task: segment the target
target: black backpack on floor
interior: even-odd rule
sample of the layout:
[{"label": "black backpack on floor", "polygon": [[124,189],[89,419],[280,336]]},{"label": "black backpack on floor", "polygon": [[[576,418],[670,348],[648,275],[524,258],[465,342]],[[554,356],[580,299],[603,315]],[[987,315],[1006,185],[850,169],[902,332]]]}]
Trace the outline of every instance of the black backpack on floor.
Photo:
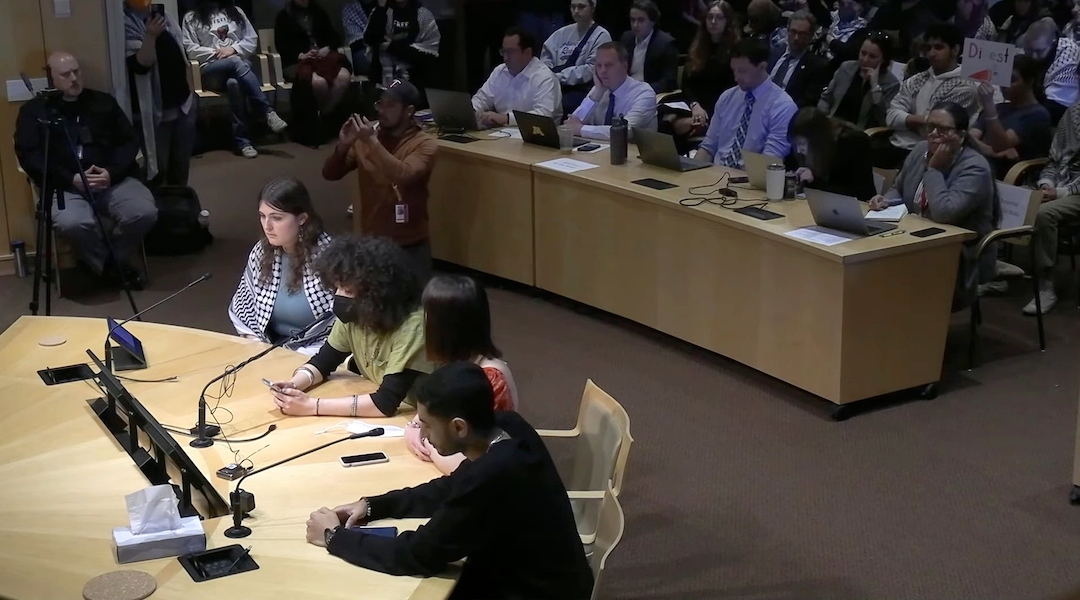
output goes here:
[{"label": "black backpack on floor", "polygon": [[155,225],[145,238],[144,242],[147,254],[162,256],[191,254],[202,251],[213,239],[208,228],[201,224],[199,218],[202,209],[197,195],[192,188],[184,186],[160,186],[154,190],[155,201],[158,209],[158,217]]}]

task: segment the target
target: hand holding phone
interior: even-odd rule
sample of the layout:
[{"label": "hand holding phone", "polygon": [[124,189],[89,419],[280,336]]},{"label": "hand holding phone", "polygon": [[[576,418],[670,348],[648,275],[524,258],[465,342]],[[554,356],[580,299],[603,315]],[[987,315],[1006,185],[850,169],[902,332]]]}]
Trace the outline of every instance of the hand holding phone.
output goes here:
[{"label": "hand holding phone", "polygon": [[271,391],[276,392],[282,392],[282,389],[266,378],[262,378],[262,383],[268,387]]}]

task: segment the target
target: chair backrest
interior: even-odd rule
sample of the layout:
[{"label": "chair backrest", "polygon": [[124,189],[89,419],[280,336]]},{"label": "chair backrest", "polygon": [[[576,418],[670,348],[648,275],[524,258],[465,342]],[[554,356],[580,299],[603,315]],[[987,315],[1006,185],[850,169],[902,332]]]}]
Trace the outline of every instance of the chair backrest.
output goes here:
[{"label": "chair backrest", "polygon": [[873,170],[873,175],[874,181],[878,194],[883,194],[890,189],[895,181],[898,171],[894,169],[886,169],[874,167]]},{"label": "chair backrest", "polygon": [[625,527],[625,517],[621,506],[617,497],[609,486],[601,503],[595,541],[592,547],[592,553],[589,560],[594,577],[594,584],[591,599],[597,600],[601,579],[608,557],[621,540],[623,536]]},{"label": "chair backrest", "polygon": [[266,53],[275,52],[275,40],[274,29],[261,29],[257,32],[259,43],[259,53]]},{"label": "chair backrest", "polygon": [[[604,491],[610,485],[615,495],[620,494],[628,454],[633,441],[630,431],[630,419],[623,407],[613,398],[590,380],[585,385],[576,428],[581,432],[578,438],[572,473],[567,487],[571,490],[582,491]],[[599,506],[594,500],[572,501],[579,526],[579,534],[588,535],[594,533],[599,513]]]}]

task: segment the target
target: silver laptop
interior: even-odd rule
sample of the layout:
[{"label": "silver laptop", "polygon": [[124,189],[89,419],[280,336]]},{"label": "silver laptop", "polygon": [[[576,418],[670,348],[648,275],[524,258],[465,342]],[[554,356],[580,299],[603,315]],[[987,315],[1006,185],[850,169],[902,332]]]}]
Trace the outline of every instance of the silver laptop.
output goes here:
[{"label": "silver laptop", "polygon": [[646,164],[677,171],[686,172],[710,167],[713,163],[684,157],[679,155],[673,136],[645,129],[634,127],[632,130],[633,138],[638,147],[640,159]]},{"label": "silver laptop", "polygon": [[441,130],[475,131],[479,129],[469,93],[427,88],[426,93],[429,106],[435,123]]},{"label": "silver laptop", "polygon": [[897,224],[875,222],[866,220],[862,205],[856,198],[807,188],[805,192],[815,223],[820,226],[864,236],[870,236],[896,229]]},{"label": "silver laptop", "polygon": [[761,190],[766,190],[766,174],[768,165],[776,163],[783,164],[783,159],[750,151],[744,150],[741,152],[743,158],[745,170],[747,174],[749,185],[753,188]]}]

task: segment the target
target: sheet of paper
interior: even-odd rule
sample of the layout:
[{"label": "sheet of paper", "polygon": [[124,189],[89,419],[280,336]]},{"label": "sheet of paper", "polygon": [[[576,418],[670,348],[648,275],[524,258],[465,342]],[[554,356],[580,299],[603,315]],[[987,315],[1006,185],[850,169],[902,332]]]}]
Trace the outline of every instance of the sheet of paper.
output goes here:
[{"label": "sheet of paper", "polygon": [[961,74],[974,80],[989,83],[1000,86],[1007,86],[1011,84],[1012,67],[1018,49],[1014,45],[1010,44],[968,38],[964,40]]},{"label": "sheet of paper", "polygon": [[560,158],[538,163],[536,165],[566,173],[570,173],[599,167],[596,165],[568,158]]},{"label": "sheet of paper", "polygon": [[692,111],[689,106],[686,102],[679,101],[677,102],[670,102],[662,103],[662,105],[672,109],[681,110],[688,112]]},{"label": "sheet of paper", "polygon": [[870,220],[885,221],[890,221],[895,222],[901,220],[904,216],[908,214],[907,207],[902,203],[883,210],[871,210],[866,215],[866,219]]},{"label": "sheet of paper", "polygon": [[793,238],[811,242],[825,246],[832,246],[859,238],[859,236],[822,227],[815,226],[792,230],[784,234]]},{"label": "sheet of paper", "polygon": [[520,140],[522,139],[519,129],[515,127],[507,127],[490,133],[488,137],[498,138],[507,137]]}]

